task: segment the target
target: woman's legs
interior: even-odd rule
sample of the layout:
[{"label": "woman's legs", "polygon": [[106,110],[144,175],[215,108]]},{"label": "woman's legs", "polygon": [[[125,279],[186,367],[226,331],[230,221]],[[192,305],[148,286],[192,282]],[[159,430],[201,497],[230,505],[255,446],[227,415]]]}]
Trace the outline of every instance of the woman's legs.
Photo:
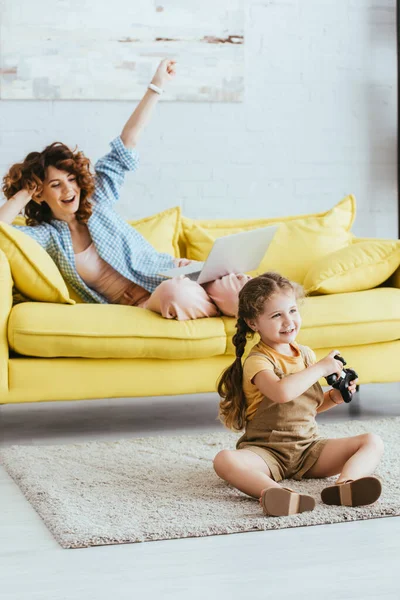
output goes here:
[{"label": "woman's legs", "polygon": [[238,307],[238,297],[239,293],[245,284],[251,277],[244,274],[230,274],[221,278],[203,285],[204,289],[212,300],[217,306],[223,315],[237,317]]},{"label": "woman's legs", "polygon": [[237,312],[239,292],[250,277],[246,275],[237,275],[231,274],[202,286],[185,277],[169,279],[161,283],[152,294],[149,299],[138,306],[160,313],[164,318],[184,320],[218,316],[220,311],[228,316],[236,316]]},{"label": "woman's legs", "polygon": [[355,480],[373,473],[380,460],[383,453],[383,443],[380,437],[372,433],[367,433],[356,436],[345,438],[328,440],[315,464],[304,475],[304,477],[311,478],[324,478],[339,474],[336,483],[341,483],[348,480]]},{"label": "woman's legs", "polygon": [[263,490],[273,487],[281,488],[272,478],[270,469],[265,462],[260,456],[249,450],[243,449],[237,450],[223,450],[218,453],[214,459],[214,469],[218,476],[229,483],[236,488],[248,495],[256,498],[260,498]]},{"label": "woman's legs", "polygon": [[182,320],[195,319],[205,317],[213,317],[219,314],[218,309],[201,286],[187,278],[180,277],[167,280],[161,283],[152,294],[148,300],[140,306],[161,314],[164,318]]}]

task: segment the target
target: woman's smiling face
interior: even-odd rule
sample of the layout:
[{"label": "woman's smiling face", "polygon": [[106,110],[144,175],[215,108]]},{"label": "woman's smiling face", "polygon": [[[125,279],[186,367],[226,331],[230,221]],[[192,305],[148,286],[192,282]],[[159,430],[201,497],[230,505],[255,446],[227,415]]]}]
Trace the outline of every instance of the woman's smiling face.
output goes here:
[{"label": "woman's smiling face", "polygon": [[46,171],[46,177],[43,186],[43,190],[38,199],[40,202],[45,201],[50,208],[53,215],[56,219],[67,221],[74,220],[74,216],[79,207],[80,201],[80,189],[77,183],[76,176],[72,173],[66,171],[60,170],[53,166],[49,166]]}]

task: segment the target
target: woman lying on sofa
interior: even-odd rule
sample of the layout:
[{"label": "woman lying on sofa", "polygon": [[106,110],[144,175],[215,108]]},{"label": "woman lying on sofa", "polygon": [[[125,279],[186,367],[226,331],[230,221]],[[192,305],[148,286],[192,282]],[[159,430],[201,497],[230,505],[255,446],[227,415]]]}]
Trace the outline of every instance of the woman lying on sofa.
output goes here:
[{"label": "woman lying on sofa", "polygon": [[168,254],[158,252],[133,228],[118,215],[113,205],[117,202],[126,171],[135,171],[138,166],[138,156],[135,148],[141,133],[147,123],[164,87],[175,75],[175,61],[165,59],[160,64],[144,96],[125,125],[120,136],[111,142],[111,151],[95,163],[95,176],[90,171],[90,162],[82,152],[70,149],[62,143],[53,143],[41,152],[30,152],[23,162],[12,166],[3,181],[3,191],[8,201],[0,209],[0,221],[11,224],[20,212],[24,211],[28,226],[15,226],[42,245],[56,263],[64,278],[84,301],[91,303],[108,303],[129,305],[150,309],[167,318],[182,320],[216,316],[220,314],[236,315],[238,293],[249,278],[245,275],[229,275],[202,286],[184,277],[166,280],[157,273],[168,268],[189,264],[188,259],[176,259]]}]

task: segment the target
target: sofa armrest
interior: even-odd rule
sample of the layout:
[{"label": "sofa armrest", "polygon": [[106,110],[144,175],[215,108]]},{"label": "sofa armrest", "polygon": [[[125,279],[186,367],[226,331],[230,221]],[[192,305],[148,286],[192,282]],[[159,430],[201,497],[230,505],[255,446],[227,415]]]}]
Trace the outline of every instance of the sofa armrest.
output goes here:
[{"label": "sofa armrest", "polygon": [[4,252],[0,250],[0,405],[2,402],[2,398],[8,391],[8,366],[9,354],[7,330],[8,320],[12,306],[12,293],[13,283],[9,263]]}]

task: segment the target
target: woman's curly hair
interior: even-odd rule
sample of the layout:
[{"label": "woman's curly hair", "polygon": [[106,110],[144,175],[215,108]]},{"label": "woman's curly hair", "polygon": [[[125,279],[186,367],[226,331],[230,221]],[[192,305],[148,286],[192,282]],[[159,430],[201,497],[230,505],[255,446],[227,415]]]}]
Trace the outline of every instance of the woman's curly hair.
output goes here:
[{"label": "woman's curly hair", "polygon": [[304,291],[301,285],[291,281],[275,272],[267,272],[248,281],[239,293],[238,317],[236,325],[236,332],[232,339],[236,352],[236,358],[232,365],[225,369],[221,375],[217,384],[217,389],[221,399],[219,409],[219,419],[226,427],[235,431],[241,431],[245,427],[247,406],[246,399],[243,389],[243,378],[242,357],[245,351],[247,341],[253,338],[255,333],[249,326],[246,321],[253,320],[260,316],[264,310],[266,301],[277,292],[284,291],[293,293],[298,301],[304,297]]},{"label": "woman's curly hair", "polygon": [[[43,190],[43,185],[48,167],[51,166],[75,175],[77,183],[80,189],[80,204],[75,216],[79,222],[86,223],[93,212],[90,199],[94,191],[94,177],[90,170],[90,162],[81,151],[71,149],[59,142],[54,142],[41,152],[32,152],[27,155],[23,162],[14,164],[3,178],[3,190],[5,197],[9,199],[22,189],[34,190],[33,197],[37,198]],[[51,210],[47,203],[43,200],[40,204],[31,199],[25,207],[25,213],[27,224],[33,226],[46,222],[49,223],[53,217]]]}]

